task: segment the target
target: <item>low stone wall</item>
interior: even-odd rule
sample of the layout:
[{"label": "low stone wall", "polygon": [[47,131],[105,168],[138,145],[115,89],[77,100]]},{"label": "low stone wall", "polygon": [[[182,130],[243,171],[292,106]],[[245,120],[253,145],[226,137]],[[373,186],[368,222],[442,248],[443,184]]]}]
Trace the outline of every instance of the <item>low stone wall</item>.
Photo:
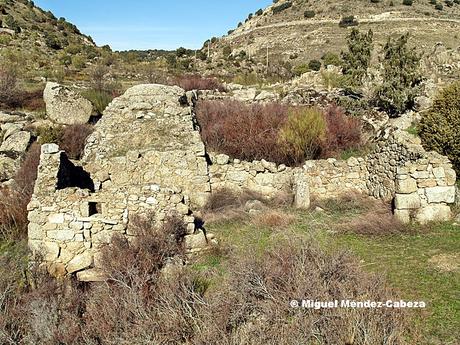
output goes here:
[{"label": "low stone wall", "polygon": [[302,173],[307,176],[309,183],[311,196],[318,199],[333,198],[353,192],[368,194],[367,183],[369,175],[367,169],[365,158],[358,158],[352,157],[347,160],[341,160],[332,159],[311,161],[307,161],[304,166]]},{"label": "low stone wall", "polygon": [[406,222],[413,220],[423,224],[432,221],[439,221],[451,219],[452,215],[449,204],[455,203],[455,195],[456,191],[455,187],[456,175],[449,160],[445,157],[431,151],[418,160],[407,162],[404,166],[397,168],[396,181],[396,193],[394,201],[395,214],[401,221]]},{"label": "low stone wall", "polygon": [[[187,224],[188,235],[184,239],[189,250],[196,250],[201,248],[194,247],[197,243],[205,246],[207,242],[203,232],[195,229],[195,219],[183,195],[177,190],[162,187],[156,184],[146,185],[132,185],[126,188],[114,187],[92,192],[79,186],[72,186],[72,177],[62,169],[69,169],[65,154],[55,145],[49,144],[42,147],[38,176],[33,197],[28,207],[29,228],[28,235],[30,249],[41,254],[50,267],[50,271],[59,276],[92,268],[99,268],[98,255],[100,247],[109,243],[115,234],[130,237],[136,235],[129,232],[128,224],[131,215],[153,215],[155,223],[158,227],[171,215],[179,217]],[[78,171],[82,171],[81,167],[73,167]]]},{"label": "low stone wall", "polygon": [[273,197],[280,193],[291,193],[293,189],[294,178],[294,174],[302,170],[298,168],[294,169],[281,165],[264,161],[255,161],[251,162],[241,161],[237,159],[230,159],[227,155],[221,154],[208,154],[212,163],[209,167],[209,171],[211,184],[211,189],[214,191],[225,188],[237,191],[241,191],[245,189],[254,191],[268,197]]}]

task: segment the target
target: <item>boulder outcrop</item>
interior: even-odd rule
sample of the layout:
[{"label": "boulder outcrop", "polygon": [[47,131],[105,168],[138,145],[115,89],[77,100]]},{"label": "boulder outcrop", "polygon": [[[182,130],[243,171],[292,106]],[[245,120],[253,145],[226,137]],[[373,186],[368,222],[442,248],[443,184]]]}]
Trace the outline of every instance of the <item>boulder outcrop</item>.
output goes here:
[{"label": "boulder outcrop", "polygon": [[86,123],[88,122],[92,114],[92,104],[88,100],[69,88],[53,82],[47,82],[44,92],[44,99],[46,106],[46,113],[51,120],[59,124],[68,125]]}]

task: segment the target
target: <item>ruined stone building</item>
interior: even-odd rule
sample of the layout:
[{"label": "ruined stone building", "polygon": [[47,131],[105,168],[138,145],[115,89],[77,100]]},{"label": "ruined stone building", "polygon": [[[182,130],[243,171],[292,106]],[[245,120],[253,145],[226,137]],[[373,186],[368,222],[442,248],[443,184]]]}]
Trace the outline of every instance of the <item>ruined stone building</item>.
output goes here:
[{"label": "ruined stone building", "polygon": [[213,238],[196,227],[193,212],[202,206],[211,192],[225,187],[235,190],[251,189],[271,198],[279,193],[294,193],[296,207],[309,208],[310,196],[329,198],[355,191],[394,202],[396,216],[406,222],[413,220],[421,222],[451,218],[450,204],[455,200],[455,173],[448,159],[435,153],[426,153],[420,145],[407,144],[394,128],[388,128],[379,135],[375,151],[365,157],[340,161],[333,159],[306,162],[302,168],[292,168],[264,161],[244,162],[224,155],[207,152],[194,119],[195,92],[186,92],[178,87],[155,85],[140,85],[132,88],[111,103],[96,126],[93,134],[88,138],[83,159],[79,162],[73,162],[54,144],[43,145],[35,190],[29,206],[29,244],[32,250],[41,253],[54,275],[76,274],[80,280],[97,280],[97,269],[100,265],[99,249],[110,242],[113,235],[132,236],[127,225],[132,214],[153,214],[159,225],[171,214],[179,215],[187,225],[188,234],[185,241],[188,250],[195,251],[205,247]]}]

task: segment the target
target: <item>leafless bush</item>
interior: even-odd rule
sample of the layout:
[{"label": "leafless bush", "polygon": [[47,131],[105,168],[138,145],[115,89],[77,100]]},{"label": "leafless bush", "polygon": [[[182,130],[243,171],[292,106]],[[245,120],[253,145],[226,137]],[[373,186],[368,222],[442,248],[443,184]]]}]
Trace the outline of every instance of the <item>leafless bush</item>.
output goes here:
[{"label": "leafless bush", "polygon": [[275,229],[282,229],[288,226],[294,222],[295,216],[285,211],[279,210],[268,210],[257,215],[253,218],[252,222],[257,226],[263,226]]},{"label": "leafless bush", "polygon": [[11,187],[0,188],[0,238],[7,239],[21,239],[27,237],[27,226],[28,222],[27,215],[27,206],[32,196],[36,178],[40,155],[40,145],[34,142],[31,146],[14,179],[16,184]]},{"label": "leafless bush", "polygon": [[186,91],[197,90],[217,90],[221,92],[225,92],[225,88],[221,82],[215,78],[206,78],[196,75],[184,75],[173,78],[169,83],[173,85],[176,85],[182,88]]},{"label": "leafless bush", "polygon": [[393,309],[327,309],[315,310],[307,309],[297,310],[290,307],[289,302],[293,299],[308,299],[326,301],[340,299],[386,301],[394,296],[392,292],[381,278],[364,273],[359,267],[357,262],[345,252],[329,256],[313,244],[303,242],[299,244],[283,243],[260,258],[251,256],[232,262],[228,282],[218,293],[212,294],[207,299],[210,306],[207,310],[208,314],[205,318],[214,322],[203,323],[203,328],[196,334],[192,343],[197,344],[216,343],[223,344],[370,344],[405,344],[404,340],[408,333],[407,315],[404,311]]},{"label": "leafless bush", "polygon": [[70,158],[75,159],[80,159],[83,153],[87,137],[94,131],[94,127],[89,124],[73,124],[75,125],[70,125],[64,128],[61,135],[59,139],[59,144],[60,148],[64,150],[68,154]]}]

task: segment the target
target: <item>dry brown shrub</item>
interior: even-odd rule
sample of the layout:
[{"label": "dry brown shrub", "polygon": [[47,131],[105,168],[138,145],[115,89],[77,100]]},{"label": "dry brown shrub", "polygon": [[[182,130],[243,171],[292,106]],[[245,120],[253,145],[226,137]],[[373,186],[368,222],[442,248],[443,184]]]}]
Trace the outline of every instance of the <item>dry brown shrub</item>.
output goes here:
[{"label": "dry brown shrub", "polygon": [[[400,234],[407,234],[414,233],[416,229],[398,220],[393,214],[390,206],[382,203],[375,204],[379,206],[371,209],[363,214],[359,215],[343,224],[340,224],[337,228],[339,232],[346,233],[352,233],[361,235],[376,236],[380,236]],[[420,227],[417,231],[424,231]]]},{"label": "dry brown shrub", "polygon": [[82,157],[87,137],[94,131],[94,127],[89,124],[75,124],[67,126],[63,129],[62,133],[59,139],[59,144],[60,148],[64,150],[68,155],[72,159],[79,159]]},{"label": "dry brown shrub", "polygon": [[27,206],[33,193],[40,156],[40,145],[34,142],[31,146],[14,179],[16,183],[11,187],[0,188],[0,238],[7,239],[21,239],[27,237],[27,226],[28,222],[27,215]]},{"label": "dry brown shrub", "polygon": [[295,220],[295,216],[285,211],[281,210],[269,210],[256,215],[252,218],[252,223],[257,226],[263,227],[276,228],[284,228],[292,224]]},{"label": "dry brown shrub", "polygon": [[356,260],[346,253],[327,255],[314,244],[303,242],[284,242],[260,257],[253,255],[237,259],[229,265],[228,281],[219,290],[206,296],[209,307],[199,311],[205,320],[213,320],[213,322],[203,322],[202,327],[195,335],[192,344],[311,344],[405,344],[406,337],[409,333],[408,315],[403,309],[326,309],[316,310],[291,308],[289,302],[294,299],[309,299],[323,301],[348,299],[360,301],[370,300],[383,301],[394,298],[394,293],[380,277],[363,272]]},{"label": "dry brown shrub", "polygon": [[210,150],[227,154],[232,157],[248,161],[266,159],[264,160],[280,163],[285,163],[288,157],[283,146],[278,141],[278,132],[287,119],[287,106],[276,103],[265,105],[249,105],[233,100],[223,101],[198,101],[196,108],[197,119],[201,129],[201,135],[204,142]]},{"label": "dry brown shrub", "polygon": [[221,82],[215,78],[207,78],[196,75],[183,75],[174,78],[168,82],[169,84],[178,86],[182,88],[186,91],[197,90],[217,90],[221,92],[227,91]]},{"label": "dry brown shrub", "polygon": [[329,212],[333,213],[337,212],[340,213],[349,212],[353,212],[353,213],[366,211],[372,209],[381,207],[383,205],[381,201],[378,200],[359,192],[355,192],[351,191],[336,198],[320,199],[316,198],[312,198],[311,203],[311,208],[319,207]]}]

